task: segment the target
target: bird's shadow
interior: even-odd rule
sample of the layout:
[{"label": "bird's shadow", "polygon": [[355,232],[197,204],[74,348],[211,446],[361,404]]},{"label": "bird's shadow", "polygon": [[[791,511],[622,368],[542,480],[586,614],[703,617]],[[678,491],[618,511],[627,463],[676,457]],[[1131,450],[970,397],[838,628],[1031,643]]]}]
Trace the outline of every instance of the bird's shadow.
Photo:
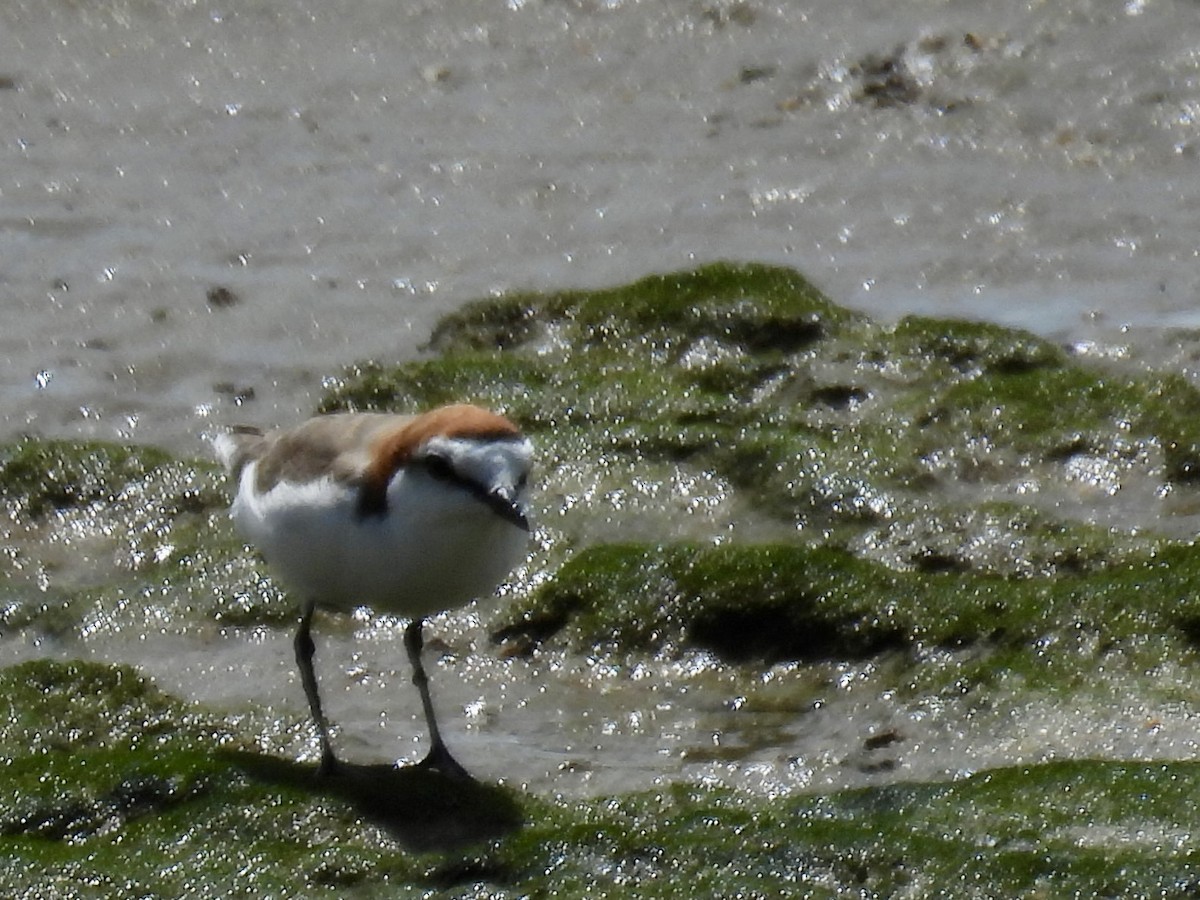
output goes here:
[{"label": "bird's shadow", "polygon": [[388,764],[358,765],[341,761],[332,773],[318,776],[316,766],[246,751],[228,751],[223,754],[229,763],[259,783],[286,786],[345,801],[362,817],[379,825],[407,848],[420,851],[451,850],[506,835],[519,829],[525,821],[513,792],[499,786],[483,784],[472,779],[452,777],[432,769],[415,766],[397,767]]}]

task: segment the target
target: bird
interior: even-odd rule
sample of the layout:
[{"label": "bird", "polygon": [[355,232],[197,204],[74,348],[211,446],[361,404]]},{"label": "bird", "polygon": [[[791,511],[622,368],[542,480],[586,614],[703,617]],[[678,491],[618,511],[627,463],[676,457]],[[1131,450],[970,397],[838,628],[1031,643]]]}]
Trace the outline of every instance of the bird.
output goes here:
[{"label": "bird", "polygon": [[430,741],[429,753],[417,764],[457,778],[471,777],[448,750],[439,731],[422,660],[424,618],[460,606],[493,591],[526,558],[531,530],[528,502],[534,445],[509,418],[473,404],[448,404],[415,415],[351,411],[318,415],[293,428],[268,431],[242,425],[220,433],[213,440],[215,451],[237,486],[230,510],[237,531],[259,551],[285,588],[300,599],[300,616],[293,643],[303,688],[320,741],[319,775],[330,775],[339,768],[321,703],[313,663],[312,618],[318,607],[344,612],[363,607],[408,618],[403,640],[422,704]]}]

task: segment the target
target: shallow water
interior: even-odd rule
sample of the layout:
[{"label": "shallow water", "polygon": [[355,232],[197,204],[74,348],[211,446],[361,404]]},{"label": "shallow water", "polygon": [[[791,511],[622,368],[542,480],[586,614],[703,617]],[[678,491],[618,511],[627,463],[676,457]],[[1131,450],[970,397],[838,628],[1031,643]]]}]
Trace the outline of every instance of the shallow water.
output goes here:
[{"label": "shallow water", "polygon": [[197,432],[235,418],[282,424],[309,412],[322,379],[354,360],[411,358],[440,314],[471,298],[501,290],[605,285],[721,257],[785,263],[802,269],[839,301],[887,318],[915,311],[990,319],[1073,341],[1131,344],[1122,330],[1196,325],[1195,159],[1200,83],[1189,2],[1036,4],[667,2],[372,2],[223,4],[214,2],[15,3],[0,10],[1,244],[4,252],[0,430],[126,438],[197,452]]},{"label": "shallow water", "polygon": [[[1200,702],[1186,666],[1138,674],[1113,664],[1106,683],[1069,691],[973,691],[966,678],[953,694],[896,693],[887,670],[910,664],[898,659],[820,666],[783,664],[763,669],[726,666],[703,654],[623,665],[556,652],[541,653],[532,661],[497,654],[475,616],[438,616],[427,629],[429,669],[440,725],[455,755],[477,776],[549,795],[590,796],[648,788],[681,780],[772,795],[904,781],[951,780],[991,768],[1063,759],[1190,760],[1200,754]],[[270,629],[224,629],[205,635],[110,635],[74,648],[4,644],[7,659],[54,657],[133,661],[167,691],[228,711],[240,733],[267,752],[316,764],[320,753],[295,668],[289,633]],[[317,672],[339,755],[356,763],[417,762],[428,747],[424,723],[402,647],[402,622],[371,622],[364,614],[355,622],[317,622]],[[932,666],[952,671],[959,661],[948,652]]]}]

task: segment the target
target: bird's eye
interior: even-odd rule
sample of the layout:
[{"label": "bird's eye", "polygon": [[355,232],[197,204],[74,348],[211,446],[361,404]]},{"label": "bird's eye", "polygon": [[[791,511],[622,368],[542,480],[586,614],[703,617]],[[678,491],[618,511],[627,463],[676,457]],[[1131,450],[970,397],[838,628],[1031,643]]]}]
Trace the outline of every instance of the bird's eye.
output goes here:
[{"label": "bird's eye", "polygon": [[446,480],[453,476],[453,469],[451,464],[446,457],[436,454],[430,454],[425,459],[426,466],[431,476],[436,479],[441,480]]},{"label": "bird's eye", "polygon": [[517,480],[517,485],[518,489],[523,489],[527,486],[529,478],[528,473],[522,473]]}]

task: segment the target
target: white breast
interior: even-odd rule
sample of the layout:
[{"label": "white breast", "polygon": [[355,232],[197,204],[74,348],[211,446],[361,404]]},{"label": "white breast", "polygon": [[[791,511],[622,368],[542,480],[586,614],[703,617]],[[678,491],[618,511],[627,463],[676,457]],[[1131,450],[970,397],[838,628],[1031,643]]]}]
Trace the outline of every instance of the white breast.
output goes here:
[{"label": "white breast", "polygon": [[358,513],[356,492],[328,477],[307,484],[280,483],[263,495],[254,491],[255,463],[243,469],[232,513],[240,532],[260,550],[288,588],[325,606],[348,609],[362,605],[411,617],[429,615],[490,594],[525,556],[529,534],[502,520],[464,490],[400,472],[388,489],[388,510],[385,515],[363,517]]}]

